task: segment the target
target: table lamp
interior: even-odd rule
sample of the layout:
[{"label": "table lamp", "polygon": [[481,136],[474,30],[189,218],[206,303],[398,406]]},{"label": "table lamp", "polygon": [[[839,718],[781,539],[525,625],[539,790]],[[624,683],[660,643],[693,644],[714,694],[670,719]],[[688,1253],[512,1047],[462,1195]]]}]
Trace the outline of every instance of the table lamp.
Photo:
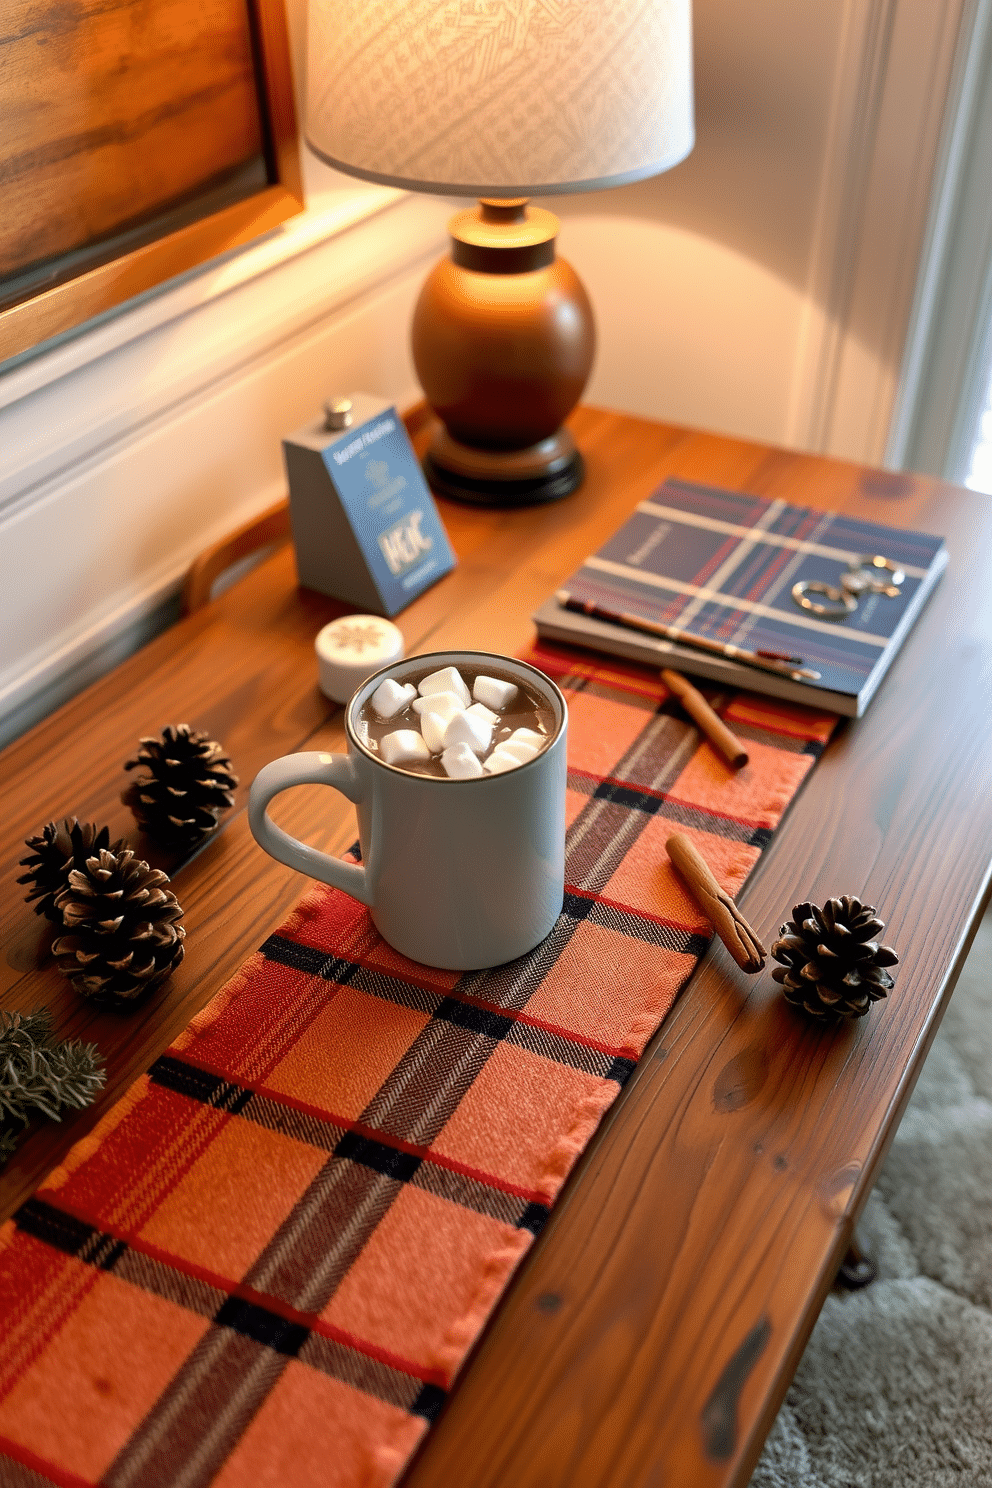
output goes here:
[{"label": "table lamp", "polygon": [[591,367],[596,337],[588,298],[574,270],[554,253],[559,222],[550,212],[527,205],[531,196],[602,189],[652,176],[680,162],[693,146],[690,0],[310,0],[306,131],[309,147],[331,166],[364,179],[405,189],[482,199],[451,221],[452,251],[429,274],[413,317],[413,358],[421,385],[440,422],[424,463],[429,482],[441,494],[481,504],[505,506],[557,499],[576,489],[583,477],[582,459],[563,421],[582,393]]}]

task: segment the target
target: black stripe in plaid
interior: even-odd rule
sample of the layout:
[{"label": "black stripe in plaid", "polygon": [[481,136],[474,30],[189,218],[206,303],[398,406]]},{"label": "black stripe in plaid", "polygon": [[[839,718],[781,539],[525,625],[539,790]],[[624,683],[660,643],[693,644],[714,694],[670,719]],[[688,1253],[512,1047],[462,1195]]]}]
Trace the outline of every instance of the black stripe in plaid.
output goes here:
[{"label": "black stripe in plaid", "polygon": [[15,1221],[19,1229],[65,1254],[71,1255],[100,1270],[112,1270],[124,1248],[123,1243],[72,1216],[64,1214],[39,1200],[32,1198],[15,1214]]},{"label": "black stripe in plaid", "polygon": [[362,1165],[376,1172],[400,1182],[410,1182],[422,1163],[423,1159],[371,1138],[352,1132],[346,1132],[334,1150],[336,1156]]},{"label": "black stripe in plaid", "polygon": [[749,824],[730,817],[716,815],[703,808],[672,800],[667,795],[646,790],[634,785],[610,779],[596,780],[576,775],[569,775],[569,788],[595,800],[604,801],[652,816],[658,816],[681,827],[693,829],[726,840],[753,843],[755,829]]},{"label": "black stripe in plaid", "polygon": [[[613,800],[594,792],[566,831],[566,882],[589,893],[601,894],[651,819],[650,813],[630,808],[623,799]],[[659,800],[684,770],[696,748],[695,730],[659,713],[653,718],[606,779],[621,786],[633,781],[639,795]]]},{"label": "black stripe in plaid", "polygon": [[177,1092],[229,1114],[239,1114],[252,1093],[240,1086],[210,1072],[169,1056],[163,1056],[149,1072],[155,1083],[166,1085]]},{"label": "black stripe in plaid", "polygon": [[[230,1095],[225,1109],[265,1128],[363,1166],[375,1172],[429,1192],[435,1196],[518,1228],[533,1228],[529,1215],[538,1210],[547,1215],[547,1208],[479,1178],[454,1171],[433,1161],[430,1155],[408,1154],[394,1144],[352,1131],[312,1113],[303,1112],[274,1098],[224,1081],[173,1056],[164,1055],[153,1065],[149,1075],[154,1083],[205,1104],[217,1105],[211,1097],[220,1085]],[[635,1065],[632,1060],[602,1056],[609,1077],[621,1085]],[[527,1032],[522,1024],[508,1033]],[[538,1035],[543,1030],[528,1030]]]},{"label": "black stripe in plaid", "polygon": [[305,1326],[288,1320],[260,1305],[235,1296],[229,1296],[223,1303],[213,1319],[220,1326],[227,1327],[281,1354],[296,1358],[311,1332]]},{"label": "black stripe in plaid", "polygon": [[[69,1256],[98,1269],[113,1272],[119,1278],[196,1313],[281,1356],[294,1357],[336,1379],[431,1421],[437,1416],[447,1395],[442,1388],[357,1351],[354,1347],[311,1331],[305,1324],[285,1318],[261,1304],[236,1296],[196,1279],[130,1247],[127,1243],[37,1198],[30,1199],[14,1214],[17,1228]],[[525,1228],[534,1229],[535,1217],[528,1214]]]},{"label": "black stripe in plaid", "polygon": [[440,994],[339,959],[274,934],[260,948],[269,960],[416,1010],[459,1028],[522,1046],[550,1060],[607,1079],[615,1056],[567,1036],[534,1027],[499,1009],[507,1000],[506,986],[526,984],[528,991],[536,990],[572,934],[576,923],[586,918],[624,934],[698,957],[709,943],[703,938],[576,895],[567,894],[563,915],[544,943],[529,955],[502,967],[462,976],[454,992],[499,1004],[491,1008],[479,1007],[448,994]]},{"label": "black stripe in plaid", "polygon": [[682,928],[644,918],[626,909],[591,896],[586,896],[566,891],[564,909],[566,915],[575,920],[585,919],[619,933],[698,959],[706,950],[710,938]]}]

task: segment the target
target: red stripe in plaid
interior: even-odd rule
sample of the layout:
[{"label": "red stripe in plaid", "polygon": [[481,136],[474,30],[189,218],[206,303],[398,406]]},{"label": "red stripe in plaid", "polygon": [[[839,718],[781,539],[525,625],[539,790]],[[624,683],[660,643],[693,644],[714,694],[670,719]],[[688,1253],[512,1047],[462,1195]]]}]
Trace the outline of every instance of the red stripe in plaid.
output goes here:
[{"label": "red stripe in plaid", "polygon": [[[411,997],[411,986],[394,978],[386,978],[375,972],[363,975],[369,968],[359,968],[355,963],[329,957],[322,961],[319,957],[313,960],[315,974],[368,994],[405,1005],[412,1003],[419,1010],[452,1022],[469,1021],[460,1019],[458,1009],[476,1008],[506,1022],[504,1035],[527,1046],[526,1028],[538,1029],[559,1041],[559,1060],[596,1072],[605,1072],[610,1060],[624,1053],[562,1027],[546,1024],[518,1009],[468,992],[462,987],[455,988],[445,997],[421,989]],[[290,959],[301,949],[281,936],[271,936],[262,949],[273,960]],[[604,1055],[607,1060],[583,1060],[581,1050],[595,1051]]]},{"label": "red stripe in plaid", "polygon": [[0,1455],[8,1460],[4,1463],[2,1483],[4,1488],[41,1488],[45,1485],[53,1483],[62,1488],[92,1488],[91,1480],[68,1471],[9,1438],[0,1435]]},{"label": "red stripe in plaid", "polygon": [[596,1124],[690,971],[708,930],[671,870],[662,843],[677,812],[727,889],[735,893],[812,760],[796,741],[821,743],[829,731],[821,715],[732,699],[756,734],[754,766],[734,777],[669,707],[659,680],[624,664],[585,664],[541,648],[540,659],[570,695],[573,784],[566,911],[544,945],[514,964],[462,977],[413,965],[382,943],[363,908],[334,891],[311,890],[264,954],[253,958],[64,1167],[0,1237],[0,1307],[15,1326],[17,1367],[0,1360],[0,1428],[10,1440],[9,1463],[35,1452],[49,1480],[121,1488],[183,1482],[184,1488],[323,1488],[390,1483],[400,1471]]},{"label": "red stripe in plaid", "polygon": [[[449,1169],[471,1179],[478,1184],[537,1203],[548,1203],[548,1195],[521,1188],[497,1176],[445,1158],[429,1146],[413,1143],[365,1123],[261,1087],[239,1085],[226,1086],[238,1096],[236,1116],[255,1121],[315,1146],[324,1151],[333,1150],[346,1131],[367,1137],[397,1152],[416,1157],[427,1163]],[[305,1123],[290,1124],[285,1117],[291,1110],[311,1119]],[[241,1100],[245,1094],[256,1096],[257,1100]],[[622,1056],[622,1051],[611,1051],[614,1057]],[[196,1070],[206,1069],[201,1063]],[[194,1068],[183,1062],[189,1071]]]},{"label": "red stripe in plaid", "polygon": [[[318,1314],[303,1312],[272,1296],[260,1292],[127,1231],[101,1229],[98,1217],[64,1203],[49,1211],[56,1221],[68,1216],[92,1231],[73,1258],[98,1271],[111,1273],[202,1316],[212,1318],[229,1298],[240,1299],[349,1349],[415,1380],[418,1385],[431,1384],[443,1388],[450,1382],[440,1368],[425,1369],[387,1349],[323,1320]],[[27,1226],[40,1219],[39,1230],[48,1216],[35,1214],[50,1207],[35,1198],[21,1210],[17,1226],[28,1233]],[[190,1280],[203,1284],[190,1287]]]}]

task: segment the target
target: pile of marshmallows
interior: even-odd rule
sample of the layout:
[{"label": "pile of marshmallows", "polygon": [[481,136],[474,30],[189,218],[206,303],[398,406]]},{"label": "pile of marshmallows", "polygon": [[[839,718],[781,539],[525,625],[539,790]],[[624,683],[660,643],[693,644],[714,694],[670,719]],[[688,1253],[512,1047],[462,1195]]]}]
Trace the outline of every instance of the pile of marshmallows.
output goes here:
[{"label": "pile of marshmallows", "polygon": [[419,716],[420,728],[401,728],[380,738],[380,755],[388,764],[398,766],[426,760],[440,753],[443,769],[449,778],[465,779],[512,770],[537,755],[547,741],[543,736],[528,728],[518,728],[491,749],[494,730],[500,722],[500,713],[517,695],[519,688],[511,682],[481,675],[475,679],[472,695],[456,667],[447,667],[423,678],[417,687],[386,678],[371,695],[370,704],[380,718],[391,719],[409,706]]}]

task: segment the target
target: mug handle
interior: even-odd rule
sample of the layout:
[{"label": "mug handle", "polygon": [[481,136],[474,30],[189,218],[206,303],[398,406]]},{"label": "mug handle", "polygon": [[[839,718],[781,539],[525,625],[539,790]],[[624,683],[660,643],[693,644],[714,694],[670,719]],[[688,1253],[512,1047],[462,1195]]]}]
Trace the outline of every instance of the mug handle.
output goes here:
[{"label": "mug handle", "polygon": [[350,756],[313,752],[302,752],[281,757],[263,767],[254,780],[249,795],[248,815],[252,833],[261,847],[280,862],[308,876],[341,889],[367,907],[371,907],[372,899],[365,869],[333,857],[296,839],[274,823],[265,810],[275,796],[291,786],[303,784],[325,784],[338,790],[354,803],[362,798],[362,786]]}]

